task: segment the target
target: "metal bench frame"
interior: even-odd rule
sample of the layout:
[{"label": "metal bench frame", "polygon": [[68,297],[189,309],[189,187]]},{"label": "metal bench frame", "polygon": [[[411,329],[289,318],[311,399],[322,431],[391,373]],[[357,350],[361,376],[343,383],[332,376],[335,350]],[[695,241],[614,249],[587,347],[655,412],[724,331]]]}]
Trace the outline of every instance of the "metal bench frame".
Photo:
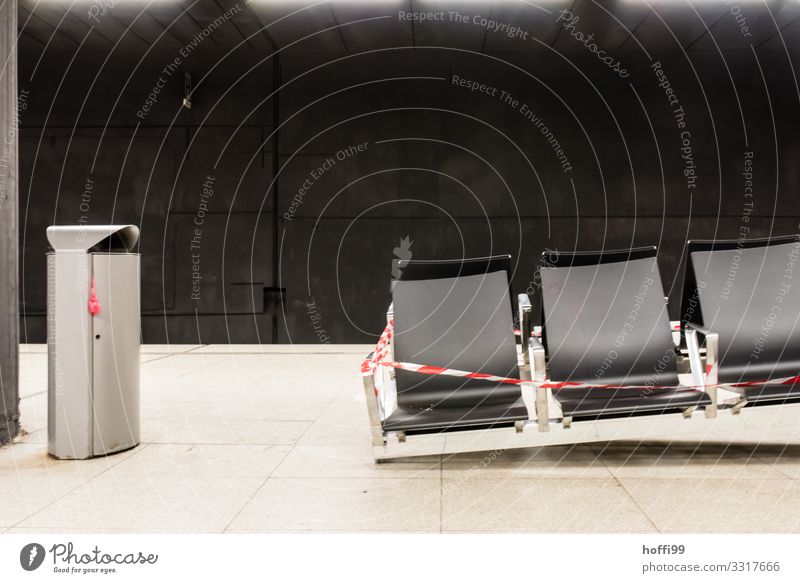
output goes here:
[{"label": "metal bench frame", "polygon": [[[384,411],[379,392],[394,382],[394,370],[379,365],[374,372],[363,377],[375,462],[397,458],[470,452],[622,440],[667,440],[684,439],[701,441],[732,431],[796,426],[800,415],[800,402],[744,408],[747,402],[732,389],[717,383],[718,337],[716,333],[695,325],[687,325],[680,331],[686,347],[679,351],[679,368],[690,372],[693,386],[702,387],[712,401],[700,412],[693,406],[678,412],[663,413],[655,412],[634,416],[587,419],[564,417],[551,389],[540,386],[548,380],[547,355],[531,323],[531,305],[527,294],[518,296],[518,312],[522,343],[520,358],[520,371],[522,378],[533,382],[520,386],[529,414],[529,420],[517,422],[512,426],[426,433],[385,432],[381,423],[391,411]],[[387,322],[394,316],[391,305],[387,314]],[[392,346],[388,354],[393,359]]]}]

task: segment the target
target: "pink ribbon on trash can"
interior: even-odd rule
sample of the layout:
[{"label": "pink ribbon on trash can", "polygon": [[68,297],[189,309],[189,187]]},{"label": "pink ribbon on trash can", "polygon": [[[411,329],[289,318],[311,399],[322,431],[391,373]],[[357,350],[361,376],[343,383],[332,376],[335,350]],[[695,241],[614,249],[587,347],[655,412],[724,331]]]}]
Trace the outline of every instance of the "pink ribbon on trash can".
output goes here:
[{"label": "pink ribbon on trash can", "polygon": [[96,295],[95,288],[95,282],[94,277],[92,274],[91,282],[90,297],[89,295],[88,305],[89,311],[93,317],[100,313],[101,309],[101,305]]}]

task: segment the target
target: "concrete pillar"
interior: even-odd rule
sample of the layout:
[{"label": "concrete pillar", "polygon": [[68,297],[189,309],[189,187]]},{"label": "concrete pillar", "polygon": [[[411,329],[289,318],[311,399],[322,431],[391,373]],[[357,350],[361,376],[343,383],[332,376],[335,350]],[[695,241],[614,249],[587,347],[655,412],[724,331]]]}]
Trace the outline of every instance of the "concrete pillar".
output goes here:
[{"label": "concrete pillar", "polygon": [[19,428],[18,354],[19,333],[18,250],[18,164],[17,57],[17,0],[0,0],[0,443],[8,442],[17,435]]}]

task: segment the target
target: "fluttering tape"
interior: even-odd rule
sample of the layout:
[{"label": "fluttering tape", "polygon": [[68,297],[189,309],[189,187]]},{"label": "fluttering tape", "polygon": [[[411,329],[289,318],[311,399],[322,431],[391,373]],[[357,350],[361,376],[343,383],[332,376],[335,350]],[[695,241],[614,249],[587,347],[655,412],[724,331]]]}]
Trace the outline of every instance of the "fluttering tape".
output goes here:
[{"label": "fluttering tape", "polygon": [[91,279],[90,290],[90,294],[88,302],[88,308],[91,315],[95,316],[100,313],[101,309],[101,305],[96,295],[94,275],[92,275]]},{"label": "fluttering tape", "polygon": [[[541,382],[459,370],[436,366],[385,360],[389,352],[389,343],[393,335],[394,321],[390,320],[380,337],[372,356],[362,362],[361,371],[363,376],[374,374],[378,366],[382,366],[430,375],[442,375],[473,379],[480,379],[504,384],[537,386],[542,388],[557,389],[571,388],[576,389],[632,389],[647,390],[662,389],[685,390],[703,390],[705,386],[667,385],[635,385],[591,384],[571,381],[555,382]],[[762,385],[789,385],[800,383],[800,375],[769,380],[753,381],[737,383],[726,383],[720,385],[739,388],[744,387]],[[706,367],[706,374],[711,373],[711,366]]]},{"label": "fluttering tape", "polygon": [[387,355],[389,351],[389,343],[393,335],[394,320],[390,319],[380,337],[370,358],[366,359],[362,362],[361,369],[362,374],[373,374],[378,364],[380,364]]},{"label": "fluttering tape", "polygon": [[727,383],[724,385],[738,388],[762,385],[791,385],[800,383],[800,375],[787,377],[769,380],[764,380],[734,383]]}]

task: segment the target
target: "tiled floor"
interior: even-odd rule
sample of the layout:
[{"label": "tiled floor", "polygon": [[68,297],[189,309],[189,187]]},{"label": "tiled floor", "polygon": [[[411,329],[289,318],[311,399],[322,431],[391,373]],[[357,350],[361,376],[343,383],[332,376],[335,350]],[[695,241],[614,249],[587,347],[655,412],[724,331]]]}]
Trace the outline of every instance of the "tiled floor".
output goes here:
[{"label": "tiled floor", "polygon": [[440,456],[378,464],[372,462],[358,365],[369,346],[144,346],[142,353],[142,445],[131,451],[88,461],[57,461],[46,455],[46,349],[31,344],[21,349],[22,420],[28,435],[0,451],[0,532],[306,532],[311,531],[498,532],[800,532],[800,430],[772,434],[756,433],[730,435],[728,443],[623,443],[504,451],[488,463],[484,453]]}]

